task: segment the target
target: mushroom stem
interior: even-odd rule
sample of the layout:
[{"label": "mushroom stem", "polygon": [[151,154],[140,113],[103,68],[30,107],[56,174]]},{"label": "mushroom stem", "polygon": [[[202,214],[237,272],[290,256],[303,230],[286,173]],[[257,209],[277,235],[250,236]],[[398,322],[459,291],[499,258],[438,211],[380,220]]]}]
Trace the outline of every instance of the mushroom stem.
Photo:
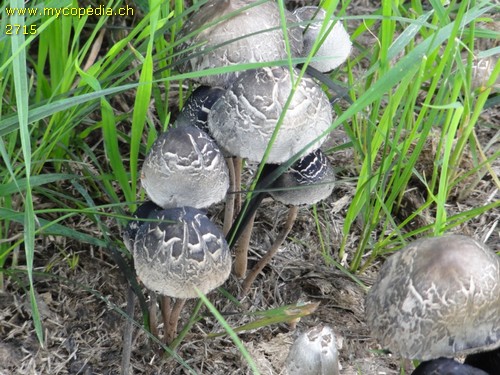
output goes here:
[{"label": "mushroom stem", "polygon": [[241,234],[236,246],[235,251],[234,273],[236,277],[241,278],[245,276],[247,269],[248,252],[250,240],[254,225],[256,214],[256,210],[249,218],[246,226]]},{"label": "mushroom stem", "polygon": [[242,158],[240,157],[235,157],[233,158],[235,182],[234,191],[235,192],[234,209],[235,214],[238,214],[240,212],[242,204],[241,189],[242,162]]},{"label": "mushroom stem", "polygon": [[168,330],[170,318],[172,314],[171,298],[167,296],[162,296],[161,299],[161,309],[163,325],[164,333],[164,340],[163,340],[165,344],[169,344],[169,343],[166,331]]},{"label": "mushroom stem", "polygon": [[245,279],[242,284],[242,290],[240,294],[240,298],[246,295],[257,276],[270,261],[285,240],[292,228],[295,222],[297,216],[298,210],[298,206],[291,206],[288,211],[287,219],[285,225],[280,232],[272,246],[271,246],[267,252],[253,268],[249,273]]},{"label": "mushroom stem", "polygon": [[155,293],[151,291],[150,299],[149,312],[150,332],[156,337],[158,337],[158,331],[157,310],[157,297]]},{"label": "mushroom stem", "polygon": [[165,338],[166,344],[170,345],[173,341],[177,335],[177,329],[179,317],[186,300],[182,298],[177,298],[172,308],[165,330]]},{"label": "mushroom stem", "polygon": [[235,171],[233,162],[232,158],[226,159],[228,168],[229,176],[229,181],[230,185],[228,193],[226,196],[225,210],[224,214],[223,231],[224,236],[226,236],[230,229],[233,222],[234,215],[235,201],[236,190],[235,189]]}]

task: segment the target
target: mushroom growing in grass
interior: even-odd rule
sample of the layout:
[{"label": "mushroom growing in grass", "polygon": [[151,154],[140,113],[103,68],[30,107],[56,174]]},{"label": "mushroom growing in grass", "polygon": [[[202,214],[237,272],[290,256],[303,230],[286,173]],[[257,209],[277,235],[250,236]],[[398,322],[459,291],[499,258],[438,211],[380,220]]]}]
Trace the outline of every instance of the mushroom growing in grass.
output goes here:
[{"label": "mushroom growing in grass", "polygon": [[[185,72],[201,71],[207,69],[256,62],[268,62],[287,59],[288,54],[282,28],[280,11],[277,2],[269,1],[258,4],[253,0],[209,0],[202,7],[187,20],[178,36],[178,40],[187,39],[175,49],[179,54],[179,71]],[[222,74],[204,76],[196,78],[201,83],[210,86],[221,86],[226,87],[241,73],[236,71]],[[287,27],[289,45],[292,57],[299,56],[302,50],[303,42],[301,30],[297,27]],[[296,19],[289,11],[285,10],[285,17],[288,24],[297,23]]]},{"label": "mushroom growing in grass", "polygon": [[246,295],[255,279],[258,275],[270,261],[284,241],[291,230],[296,219],[299,205],[312,205],[330,196],[333,190],[335,183],[335,174],[332,166],[323,152],[318,149],[300,159],[295,163],[284,173],[273,182],[271,186],[270,195],[277,201],[290,206],[288,210],[287,220],[279,235],[271,247],[267,252],[251,270],[243,282],[241,295]]},{"label": "mushroom growing in grass", "polygon": [[484,245],[468,237],[460,235],[447,235],[440,237],[419,239],[389,257],[381,268],[379,274],[366,299],[366,313],[367,321],[372,333],[384,347],[394,353],[410,359],[430,360],[442,357],[451,357],[487,351],[500,347],[500,258]]},{"label": "mushroom growing in grass", "polygon": [[[352,45],[349,35],[340,21],[336,21],[330,20],[325,31],[326,36],[314,56],[319,59],[310,62],[310,66],[322,72],[328,72],[336,68],[344,62],[345,62],[351,51]],[[296,9],[293,13],[300,22],[300,29],[303,30],[304,46],[302,56],[305,57],[311,52],[316,41],[321,36],[320,32],[326,16],[326,11],[320,7],[314,6],[307,6]]]},{"label": "mushroom growing in grass", "polygon": [[215,142],[204,132],[194,126],[188,125],[177,128],[173,128],[161,134],[152,146],[143,164],[141,177],[142,185],[153,202],[164,208],[177,207],[188,205],[197,208],[205,208],[224,199],[229,186],[229,178],[227,166],[220,150]]},{"label": "mushroom growing in grass", "polygon": [[303,333],[296,339],[291,348],[285,363],[287,375],[339,375],[339,365],[337,345],[337,341],[334,332],[329,326],[319,325],[310,329]]},{"label": "mushroom growing in grass", "polygon": [[135,237],[133,256],[137,275],[147,288],[161,295],[176,298],[174,305],[163,303],[162,312],[166,323],[165,329],[165,343],[171,343],[176,335],[179,316],[186,299],[198,297],[198,291],[205,294],[223,284],[230,274],[231,268],[231,256],[229,248],[224,236],[217,226],[200,210],[190,207],[180,207],[159,211],[154,214],[155,221],[145,222],[139,229]]},{"label": "mushroom growing in grass", "polygon": [[[281,66],[245,71],[231,84],[225,93],[213,106],[208,118],[209,131],[222,149],[233,155],[256,162],[261,162],[265,154],[293,88],[292,81],[298,80],[298,70],[291,71]],[[324,132],[332,122],[332,110],[326,95],[313,79],[304,76],[300,80],[286,110],[279,129],[268,154],[267,163],[283,163],[300,151]],[[248,249],[248,239],[252,229],[251,222],[246,232],[242,237],[236,251],[235,275],[242,278],[246,272],[246,261],[240,256],[246,257]],[[325,138],[323,138],[309,146],[309,151],[319,148]]]}]

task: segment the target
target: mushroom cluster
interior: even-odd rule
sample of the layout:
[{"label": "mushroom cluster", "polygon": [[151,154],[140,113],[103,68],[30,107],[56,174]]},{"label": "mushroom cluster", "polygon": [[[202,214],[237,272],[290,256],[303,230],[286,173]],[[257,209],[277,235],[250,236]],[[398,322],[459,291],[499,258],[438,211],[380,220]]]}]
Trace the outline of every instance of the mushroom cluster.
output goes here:
[{"label": "mushroom cluster", "polygon": [[[317,151],[326,137],[321,137],[331,125],[333,117],[332,108],[327,96],[319,84],[307,75],[302,75],[298,69],[280,66],[288,56],[301,57],[314,53],[318,56],[311,65],[323,72],[330,71],[346,60],[351,48],[349,37],[340,22],[328,21],[329,37],[321,41],[325,47],[313,52],[319,34],[327,12],[318,7],[301,7],[293,13],[285,10],[286,36],[283,30],[279,6],[276,1],[258,2],[247,0],[209,0],[185,24],[179,35],[182,42],[177,48],[179,71],[186,72],[257,62],[276,62],[275,66],[240,71],[232,69],[224,74],[202,74],[195,80],[209,87],[196,90],[181,113],[182,122],[189,122],[203,111],[203,119],[198,125],[207,130],[227,157],[234,157],[234,172],[229,191],[236,194],[234,206],[226,207],[226,212],[238,212],[241,208],[239,192],[240,188],[241,158],[260,163],[265,157],[267,163],[281,164],[301,153],[308,154],[273,184],[264,187],[273,190],[274,199],[293,205],[312,204],[330,195],[333,188],[334,174],[324,155]],[[238,239],[234,272],[237,277],[245,277],[247,270],[247,254],[255,212],[246,214],[247,229],[234,237]],[[244,292],[280,245],[282,240],[277,242],[244,282]],[[286,237],[294,221],[297,209],[291,208],[285,228],[278,238]],[[227,214],[224,222],[232,223],[232,214]]]},{"label": "mushroom cluster", "polygon": [[[416,241],[389,257],[380,270],[379,274],[366,299],[366,312],[367,322],[375,338],[389,350],[406,358],[428,361],[421,364],[429,369],[455,365],[454,363],[440,358],[470,355],[465,362],[483,370],[487,370],[481,363],[496,362],[496,370],[500,369],[500,293],[500,258],[484,245],[468,237],[460,235],[447,235],[442,237],[426,238]],[[419,374],[428,373],[419,368],[415,373]],[[476,353],[482,352],[480,357]],[[467,367],[463,367],[464,374]]]},{"label": "mushroom cluster", "polygon": [[[295,68],[283,68],[279,62],[291,57],[304,57],[312,53],[314,24],[325,14],[321,10],[292,13],[285,10],[284,17],[276,1],[258,2],[247,0],[208,0],[184,25],[178,36],[181,41],[177,48],[177,65],[180,73],[255,62],[277,62],[275,66],[249,70],[230,69],[229,73],[201,74],[197,82],[203,84],[195,90],[170,129],[159,136],[145,157],[140,180],[151,201],[140,207],[124,232],[124,242],[133,254],[137,275],[146,287],[162,296],[165,342],[169,343],[175,335],[175,329],[184,298],[195,298],[198,292],[206,293],[222,284],[229,276],[231,265],[228,244],[224,236],[232,222],[231,210],[239,211],[239,180],[242,157],[257,163],[267,156],[267,163],[281,164],[302,153],[306,155],[268,187],[277,201],[292,205],[286,225],[275,245],[247,277],[244,285],[246,290],[286,237],[297,215],[296,205],[312,204],[331,195],[334,181],[333,169],[319,149],[324,139],[320,137],[331,126],[333,115],[328,97],[316,81]],[[225,199],[227,212],[222,233],[201,210]],[[247,259],[246,248],[236,260],[235,274],[242,278],[246,275]],[[324,72],[340,64],[339,55],[346,57],[351,47],[347,36],[347,47],[331,52],[337,59],[330,68],[316,67]],[[173,307],[169,298],[177,299]],[[335,27],[343,29],[338,21]]]}]

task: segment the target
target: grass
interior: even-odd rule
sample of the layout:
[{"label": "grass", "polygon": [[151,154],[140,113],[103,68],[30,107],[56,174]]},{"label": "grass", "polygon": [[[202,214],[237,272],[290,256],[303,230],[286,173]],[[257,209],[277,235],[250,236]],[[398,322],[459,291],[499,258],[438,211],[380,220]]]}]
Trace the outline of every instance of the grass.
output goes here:
[{"label": "grass", "polygon": [[[50,235],[63,236],[79,244],[108,248],[111,243],[117,246],[125,259],[129,257],[121,243],[116,225],[109,225],[109,217],[122,226],[127,215],[145,195],[137,186],[140,162],[158,134],[172,122],[171,109],[182,105],[186,80],[198,76],[199,72],[180,74],[176,71],[174,47],[182,42],[178,33],[186,16],[197,7],[185,8],[183,2],[154,0],[140,3],[135,15],[126,18],[104,17],[7,16],[5,7],[24,7],[22,0],[9,0],[1,10],[0,59],[0,153],[3,161],[0,171],[0,271],[25,266],[29,280],[29,293],[38,340],[44,342],[42,322],[37,311],[33,273],[37,240]],[[326,262],[344,269],[338,262],[345,260],[345,272],[360,273],[382,256],[401,247],[416,236],[441,234],[500,207],[498,200],[457,214],[448,211],[452,193],[465,179],[473,178],[472,188],[487,175],[499,189],[500,183],[490,164],[500,156],[498,151],[488,157],[475,132],[481,113],[496,98],[489,96],[500,70],[498,61],[487,84],[476,89],[472,80],[473,52],[479,38],[499,39],[498,33],[483,28],[478,22],[491,22],[487,13],[495,10],[491,1],[452,1],[446,6],[434,0],[430,11],[418,1],[398,2],[382,1],[381,7],[372,14],[353,16],[346,11],[351,1],[326,1],[324,6],[328,13],[341,17],[346,24],[362,21],[351,36],[359,53],[331,75],[334,80],[346,79],[352,105],[346,108],[335,107],[338,114],[329,131],[342,125],[351,139],[347,147],[353,148],[356,191],[345,215],[342,241],[338,254],[328,250],[323,238],[320,209],[312,209]],[[411,182],[416,180],[425,188],[426,198],[422,205],[402,221],[396,217]],[[432,171],[422,171],[420,165],[429,136],[435,140],[438,152],[431,157]],[[4,32],[8,24],[37,25],[37,34],[8,35]],[[408,224],[425,212],[431,212],[431,223],[412,229]],[[266,65],[247,64],[242,66],[217,68],[201,74],[214,74]],[[97,229],[97,233],[67,223],[82,216]],[[467,149],[472,155],[473,163],[467,171],[460,167]],[[76,2],[62,0],[50,2],[53,7],[76,6]],[[355,249],[348,248],[350,237],[355,230],[360,233]],[[375,36],[376,46],[365,46],[360,40],[367,35]],[[122,0],[111,1],[106,5],[115,9],[126,4]],[[180,91],[179,103],[172,102],[170,92]],[[498,48],[480,52],[483,57],[498,53]],[[290,58],[279,63],[288,66],[298,61]],[[23,264],[15,264],[20,252],[24,251]],[[298,154],[286,164],[290,165],[302,155]],[[309,55],[303,62],[306,66],[313,57]],[[362,223],[361,229],[354,228],[354,223]],[[42,7],[42,2],[29,5]],[[367,69],[359,68],[368,61]],[[269,143],[267,156],[274,140]],[[250,189],[256,188],[257,178]]]}]

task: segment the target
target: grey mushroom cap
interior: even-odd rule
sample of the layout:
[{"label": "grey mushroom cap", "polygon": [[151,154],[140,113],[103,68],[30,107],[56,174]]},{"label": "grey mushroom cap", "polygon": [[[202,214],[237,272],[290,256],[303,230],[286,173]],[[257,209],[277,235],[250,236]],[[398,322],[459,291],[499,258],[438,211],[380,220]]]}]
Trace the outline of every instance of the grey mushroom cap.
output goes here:
[{"label": "grey mushroom cap", "polygon": [[194,298],[198,297],[196,289],[205,294],[222,285],[229,276],[231,268],[231,254],[227,243],[220,229],[201,211],[191,207],[181,207],[158,211],[154,217],[159,221],[143,223],[136,236],[133,255],[135,267],[138,276],[145,286],[161,295],[179,298]]},{"label": "grey mushroom cap", "polygon": [[[208,118],[208,124],[210,132],[221,148],[233,155],[248,159],[252,161],[261,161],[284,107],[292,88],[290,71],[282,67],[270,67],[243,72],[231,85],[226,92],[213,106]],[[318,84],[308,77],[303,77],[291,101],[276,139],[269,154],[268,163],[282,163],[303,149],[308,143],[313,141],[331,125],[332,119],[332,109],[327,97]],[[309,152],[319,148],[326,138],[322,137],[305,152]],[[298,71],[294,69],[293,74],[297,80]]]},{"label": "grey mushroom cap", "polygon": [[[322,72],[329,72],[345,62],[351,51],[352,45],[349,35],[339,20],[333,26],[314,56],[321,59],[315,61],[311,61],[310,65],[318,70]],[[296,9],[293,13],[301,23],[300,27],[304,32],[303,36],[304,40],[304,48],[302,54],[303,57],[307,56],[312,50],[315,41],[319,38],[322,25],[326,16],[326,11],[320,7],[314,6],[306,6]],[[328,27],[331,27],[334,21],[330,19]],[[312,21],[307,24],[303,21]]]},{"label": "grey mushroom cap", "polygon": [[[179,37],[187,36],[200,30],[195,36],[180,44],[176,50],[181,53],[179,57],[188,59],[178,67],[181,72],[199,71],[205,69],[254,62],[262,62],[280,60],[287,58],[286,46],[281,25],[280,11],[278,5],[274,0],[255,5],[253,0],[210,0],[185,23]],[[227,74],[199,77],[197,81],[210,86],[227,86],[241,72],[232,72]],[[303,42],[301,30],[297,27],[287,27],[292,57],[300,56],[302,50]],[[289,12],[285,10],[285,16],[288,24],[297,22],[296,18]]]},{"label": "grey mushroom cap", "polygon": [[378,277],[367,296],[365,307],[367,320],[372,333],[384,347],[406,358],[425,360],[473,353],[500,347],[500,258],[484,245],[468,237],[459,235],[448,235],[440,237],[428,238],[417,240],[388,258],[380,270]]},{"label": "grey mushroom cap", "polygon": [[287,171],[278,178],[273,184],[273,189],[279,189],[270,191],[270,195],[276,200],[284,204],[295,205],[311,205],[325,199],[330,196],[335,185],[335,174],[332,166],[323,152],[318,149],[300,159]]},{"label": "grey mushroom cap", "polygon": [[133,251],[133,246],[135,239],[137,233],[140,227],[144,224],[146,219],[153,215],[157,212],[163,209],[152,201],[147,201],[142,203],[132,215],[134,219],[130,220],[127,224],[122,233],[123,241],[127,249],[131,252]]},{"label": "grey mushroom cap", "polygon": [[286,375],[339,375],[339,365],[337,345],[337,341],[334,332],[330,327],[322,325],[318,325],[301,334],[295,341],[291,347],[286,362]]},{"label": "grey mushroom cap", "polygon": [[222,154],[216,143],[203,131],[190,125],[177,128],[173,128],[161,134],[152,146],[143,164],[141,178],[142,184],[148,195],[155,203],[164,208],[184,206],[192,206],[196,208],[204,208],[221,201],[225,198],[229,185],[229,175],[226,163]]}]

